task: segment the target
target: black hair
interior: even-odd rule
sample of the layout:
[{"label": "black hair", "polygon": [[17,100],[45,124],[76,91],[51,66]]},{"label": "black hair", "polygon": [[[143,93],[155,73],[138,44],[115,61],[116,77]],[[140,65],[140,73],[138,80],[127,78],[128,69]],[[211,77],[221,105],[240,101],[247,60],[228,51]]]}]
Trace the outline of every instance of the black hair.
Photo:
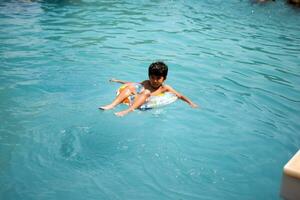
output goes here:
[{"label": "black hair", "polygon": [[148,71],[148,76],[150,77],[152,75],[158,76],[162,76],[165,80],[166,79],[168,71],[168,67],[164,62],[158,61],[159,62],[155,62],[150,65]]}]

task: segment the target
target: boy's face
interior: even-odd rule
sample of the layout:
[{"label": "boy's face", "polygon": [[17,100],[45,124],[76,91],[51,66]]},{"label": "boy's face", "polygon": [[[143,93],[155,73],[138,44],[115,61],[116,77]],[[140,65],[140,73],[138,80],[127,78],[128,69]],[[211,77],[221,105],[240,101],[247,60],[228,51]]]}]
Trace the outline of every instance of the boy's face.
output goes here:
[{"label": "boy's face", "polygon": [[156,89],[157,88],[158,88],[162,85],[165,80],[163,76],[150,75],[149,80],[152,87]]}]

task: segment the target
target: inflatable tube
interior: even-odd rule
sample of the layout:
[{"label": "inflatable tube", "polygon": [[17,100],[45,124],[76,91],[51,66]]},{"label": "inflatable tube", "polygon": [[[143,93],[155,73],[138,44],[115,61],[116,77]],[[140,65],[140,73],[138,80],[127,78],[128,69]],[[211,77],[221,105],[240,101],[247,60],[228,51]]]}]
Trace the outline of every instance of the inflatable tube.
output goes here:
[{"label": "inflatable tube", "polygon": [[[177,100],[177,96],[175,94],[168,92],[164,92],[166,93],[162,93],[156,96],[152,96],[148,98],[148,99],[144,104],[139,107],[139,109],[144,110],[150,109],[157,108],[164,106],[165,106],[174,102]],[[123,101],[122,103],[129,105],[134,101],[135,95],[132,95],[130,96],[124,100]],[[122,86],[117,90],[117,95],[119,94],[121,90],[125,88],[126,87]]]},{"label": "inflatable tube", "polygon": [[149,97],[149,98],[146,103],[139,107],[141,108],[138,109],[145,110],[165,106],[174,102],[177,100],[177,96],[175,94],[168,92],[164,93],[163,93],[157,96],[153,96]]}]

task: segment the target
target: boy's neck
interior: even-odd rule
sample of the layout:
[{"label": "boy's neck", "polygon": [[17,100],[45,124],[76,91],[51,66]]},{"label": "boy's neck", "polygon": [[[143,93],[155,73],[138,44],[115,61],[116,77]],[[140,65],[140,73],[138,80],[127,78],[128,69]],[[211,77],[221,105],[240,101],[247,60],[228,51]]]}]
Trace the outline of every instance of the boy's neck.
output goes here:
[{"label": "boy's neck", "polygon": [[[160,89],[163,85],[163,83],[157,87],[153,87],[149,79],[147,82],[146,90],[147,89],[149,89],[151,92],[154,92]],[[148,85],[148,88],[147,87]]]}]

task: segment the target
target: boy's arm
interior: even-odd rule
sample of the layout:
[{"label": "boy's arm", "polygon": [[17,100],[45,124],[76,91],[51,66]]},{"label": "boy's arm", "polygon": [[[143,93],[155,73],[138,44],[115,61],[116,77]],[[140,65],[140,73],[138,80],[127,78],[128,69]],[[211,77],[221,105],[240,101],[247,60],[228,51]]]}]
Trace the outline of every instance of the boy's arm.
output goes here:
[{"label": "boy's arm", "polygon": [[190,105],[191,107],[196,108],[198,107],[198,105],[194,103],[188,98],[184,96],[171,87],[167,85],[165,86],[166,90],[167,91],[173,93],[180,99],[184,101]]},{"label": "boy's arm", "polygon": [[108,81],[113,82],[124,84],[129,83],[131,82],[125,81],[120,80],[113,78]]}]

